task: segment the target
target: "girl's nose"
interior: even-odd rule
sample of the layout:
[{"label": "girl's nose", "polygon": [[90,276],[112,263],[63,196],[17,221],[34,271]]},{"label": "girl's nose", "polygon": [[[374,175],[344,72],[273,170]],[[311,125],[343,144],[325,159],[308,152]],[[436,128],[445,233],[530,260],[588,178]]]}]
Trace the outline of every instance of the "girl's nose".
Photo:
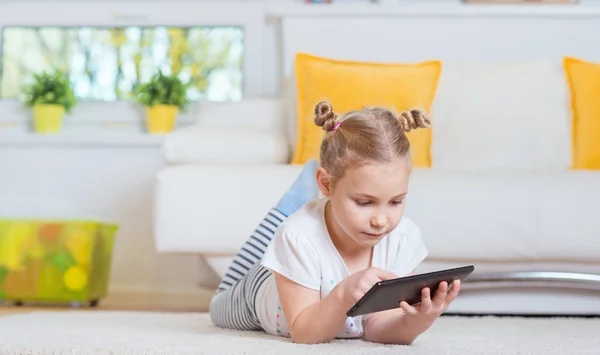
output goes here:
[{"label": "girl's nose", "polygon": [[382,228],[386,226],[387,224],[387,219],[385,216],[381,215],[382,216],[374,216],[371,220],[371,226],[375,228]]}]

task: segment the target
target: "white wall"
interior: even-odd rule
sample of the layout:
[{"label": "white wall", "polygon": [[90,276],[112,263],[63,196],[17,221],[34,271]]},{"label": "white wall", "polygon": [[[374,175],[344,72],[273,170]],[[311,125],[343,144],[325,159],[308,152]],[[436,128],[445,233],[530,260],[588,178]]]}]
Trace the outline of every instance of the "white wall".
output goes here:
[{"label": "white wall", "polygon": [[195,286],[197,282],[214,283],[210,274],[201,274],[200,259],[194,256],[158,255],[154,249],[152,225],[152,195],[155,174],[163,165],[159,152],[161,139],[133,139],[126,137],[105,141],[100,137],[83,133],[73,134],[66,133],[62,134],[75,138],[70,143],[68,139],[30,139],[26,136],[0,134],[0,217],[59,218],[75,218],[94,219],[112,222],[120,225],[114,249],[111,286],[115,288],[160,289],[183,289]]},{"label": "white wall", "polygon": [[358,6],[332,7],[326,12],[304,7],[298,9],[283,7],[271,11],[272,15],[281,19],[282,47],[281,57],[284,72],[288,75],[292,72],[294,54],[300,51],[335,58],[361,61],[398,62],[416,62],[430,60],[441,60],[445,62],[460,62],[497,61],[531,59],[552,59],[560,62],[563,56],[575,56],[591,60],[600,59],[600,49],[594,45],[600,30],[600,6],[543,5],[517,6],[504,5],[488,6],[434,5],[420,5],[365,7]]},{"label": "white wall", "polygon": [[[57,23],[62,24],[118,25],[133,22],[137,24],[198,24],[241,23],[246,25],[247,33],[245,70],[247,96],[280,96],[282,66],[288,74],[291,68],[291,56],[297,49],[335,57],[353,56],[358,59],[376,60],[381,58],[406,61],[435,57],[439,50],[448,55],[454,52],[457,59],[471,57],[506,58],[522,52],[528,55],[558,55],[557,44],[574,55],[585,55],[599,59],[598,46],[592,47],[595,34],[600,33],[599,18],[574,13],[571,7],[564,7],[568,18],[562,15],[562,8],[528,17],[510,10],[488,22],[486,13],[470,13],[467,20],[459,10],[447,6],[428,14],[424,7],[370,8],[348,7],[339,11],[332,7],[324,8],[280,5],[266,2],[180,2],[167,4],[161,1],[145,2],[143,7],[133,1],[124,3],[91,1],[59,4],[48,1],[35,4],[35,11],[31,11],[32,1],[20,2],[0,2],[0,25]],[[40,137],[27,134],[26,111],[17,110],[17,103],[3,102],[0,106],[0,216],[43,216],[99,218],[110,220],[121,224],[114,256],[112,286],[118,287],[163,288],[194,288],[199,280],[204,285],[215,285],[216,279],[196,257],[191,255],[158,255],[154,249],[152,231],[152,193],[155,174],[164,166],[160,154],[161,138],[140,133],[141,115],[128,105],[84,104],[78,114],[71,118],[65,132],[55,137]],[[421,15],[407,17],[406,11],[421,11]],[[191,122],[196,118],[193,110],[187,117]],[[284,36],[287,40],[281,52],[280,45]]]}]

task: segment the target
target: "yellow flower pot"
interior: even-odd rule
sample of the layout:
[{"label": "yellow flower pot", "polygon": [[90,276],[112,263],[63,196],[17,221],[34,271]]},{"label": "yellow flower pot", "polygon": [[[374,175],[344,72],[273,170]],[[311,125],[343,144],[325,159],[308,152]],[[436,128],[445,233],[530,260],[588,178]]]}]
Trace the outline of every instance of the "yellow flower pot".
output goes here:
[{"label": "yellow flower pot", "polygon": [[173,130],[178,112],[178,107],[174,105],[156,105],[147,109],[147,131],[154,134],[167,133]]},{"label": "yellow flower pot", "polygon": [[65,109],[62,105],[48,104],[43,104],[41,105],[37,105],[33,107],[33,128],[35,133],[51,134],[59,132],[62,126],[63,118],[65,114]]}]

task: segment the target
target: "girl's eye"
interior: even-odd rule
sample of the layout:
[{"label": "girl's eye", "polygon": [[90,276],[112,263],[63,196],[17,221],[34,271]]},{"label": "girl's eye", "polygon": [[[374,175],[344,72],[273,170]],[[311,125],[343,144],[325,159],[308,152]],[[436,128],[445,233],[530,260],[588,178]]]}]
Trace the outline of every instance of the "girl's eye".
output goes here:
[{"label": "girl's eye", "polygon": [[355,201],[357,205],[361,206],[365,206],[371,203],[370,201],[358,200]]},{"label": "girl's eye", "polygon": [[403,202],[403,200],[397,200],[390,202],[394,205],[401,205]]}]

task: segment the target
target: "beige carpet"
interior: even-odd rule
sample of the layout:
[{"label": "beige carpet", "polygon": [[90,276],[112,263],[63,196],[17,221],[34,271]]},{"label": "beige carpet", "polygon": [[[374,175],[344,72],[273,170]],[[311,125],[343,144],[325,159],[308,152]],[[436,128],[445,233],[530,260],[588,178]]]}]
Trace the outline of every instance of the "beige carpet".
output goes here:
[{"label": "beige carpet", "polygon": [[575,354],[600,354],[600,319],[582,319],[564,318],[560,319],[443,317],[411,346],[387,346],[369,343],[359,340],[334,341],[330,343],[311,346],[293,344],[287,339],[268,336],[261,332],[240,332],[223,330],[213,327],[207,314],[181,313],[160,313],[83,311],[79,312],[41,312],[11,315],[0,318],[0,354],[78,354],[258,354],[361,354]]}]

